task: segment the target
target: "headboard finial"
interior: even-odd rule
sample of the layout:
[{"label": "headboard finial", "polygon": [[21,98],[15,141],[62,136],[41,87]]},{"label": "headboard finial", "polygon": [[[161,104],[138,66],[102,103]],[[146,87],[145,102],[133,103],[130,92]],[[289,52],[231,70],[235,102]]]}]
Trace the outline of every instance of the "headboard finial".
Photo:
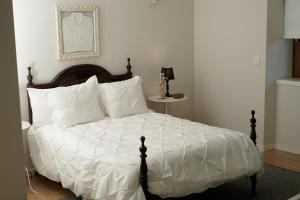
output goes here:
[{"label": "headboard finial", "polygon": [[128,61],[127,68],[128,72],[131,72],[131,58],[127,58],[127,63]]},{"label": "headboard finial", "polygon": [[31,73],[32,68],[30,66],[26,69],[28,69],[28,76],[27,77],[28,81],[27,86],[29,87],[33,85],[33,77]]}]

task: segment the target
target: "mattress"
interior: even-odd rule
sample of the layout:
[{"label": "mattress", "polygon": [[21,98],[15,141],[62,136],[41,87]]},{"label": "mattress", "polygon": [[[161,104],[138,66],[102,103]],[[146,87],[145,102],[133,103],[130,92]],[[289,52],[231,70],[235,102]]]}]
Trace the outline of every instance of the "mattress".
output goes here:
[{"label": "mattress", "polygon": [[247,135],[231,130],[213,127],[168,115],[151,112],[117,119],[105,119],[97,122],[75,126],[70,128],[61,128],[53,126],[46,126],[38,128],[33,127],[29,130],[28,139],[31,157],[36,170],[42,175],[54,181],[61,182],[63,186],[74,192],[77,196],[81,195],[86,200],[144,200],[145,196],[139,184],[139,168],[140,160],[139,156],[140,136],[146,136],[145,144],[148,148],[147,155],[149,186],[149,191],[162,197],[178,197],[194,193],[200,193],[207,189],[238,178],[242,176],[252,175],[261,169],[262,163],[259,151]]}]

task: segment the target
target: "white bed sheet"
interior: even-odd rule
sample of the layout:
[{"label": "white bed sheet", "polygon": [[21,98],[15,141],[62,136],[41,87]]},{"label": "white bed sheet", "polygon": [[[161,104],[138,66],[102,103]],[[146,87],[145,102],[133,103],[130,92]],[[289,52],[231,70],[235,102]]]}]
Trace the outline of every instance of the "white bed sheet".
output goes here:
[{"label": "white bed sheet", "polygon": [[259,151],[247,135],[234,131],[213,127],[166,115],[151,112],[117,119],[107,119],[100,121],[68,128],[61,128],[53,126],[46,126],[38,128],[32,127],[29,132],[28,137],[32,161],[37,171],[53,181],[62,182],[63,186],[70,189],[77,195],[82,195],[84,199],[109,200],[145,200],[138,178],[140,160],[139,156],[140,136],[145,135],[148,156],[147,160],[149,171],[149,191],[162,197],[176,197],[198,192],[202,192],[209,188],[240,177],[253,174],[261,169],[262,163]]}]

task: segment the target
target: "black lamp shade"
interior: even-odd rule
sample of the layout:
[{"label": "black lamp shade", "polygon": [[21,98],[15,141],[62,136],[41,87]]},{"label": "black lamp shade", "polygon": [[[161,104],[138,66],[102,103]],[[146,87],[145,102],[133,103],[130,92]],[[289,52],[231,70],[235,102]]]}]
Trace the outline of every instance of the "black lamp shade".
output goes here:
[{"label": "black lamp shade", "polygon": [[162,73],[165,75],[163,76],[169,80],[174,80],[175,79],[173,71],[173,68],[171,67],[162,67],[161,72]]}]

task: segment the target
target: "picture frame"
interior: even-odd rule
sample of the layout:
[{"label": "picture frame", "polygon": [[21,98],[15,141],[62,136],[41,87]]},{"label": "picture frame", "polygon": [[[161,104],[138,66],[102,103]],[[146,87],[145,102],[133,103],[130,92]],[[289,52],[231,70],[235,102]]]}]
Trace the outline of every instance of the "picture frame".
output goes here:
[{"label": "picture frame", "polygon": [[58,46],[58,56],[60,60],[67,60],[81,58],[95,57],[99,56],[99,21],[98,23],[99,13],[97,6],[72,5],[74,6],[56,6],[57,24]]}]

